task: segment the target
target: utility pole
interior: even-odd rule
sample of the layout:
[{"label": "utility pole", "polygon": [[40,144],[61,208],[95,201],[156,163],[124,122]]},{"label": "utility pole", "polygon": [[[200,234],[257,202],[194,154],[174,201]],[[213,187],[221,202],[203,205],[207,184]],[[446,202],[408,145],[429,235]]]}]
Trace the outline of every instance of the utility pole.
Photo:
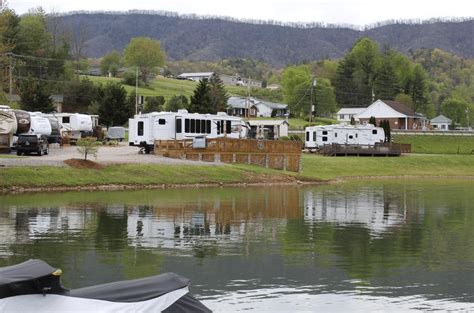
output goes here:
[{"label": "utility pole", "polygon": [[313,90],[316,86],[317,82],[315,77],[313,77],[311,82],[310,99],[310,111],[309,120],[310,124],[312,122],[313,108]]},{"label": "utility pole", "polygon": [[9,95],[11,96],[13,93],[13,70],[12,72],[13,66],[13,58],[11,53],[7,54],[9,55]]},{"label": "utility pole", "polygon": [[247,118],[250,118],[250,75],[247,82],[247,96],[246,105],[247,113],[246,111]]},{"label": "utility pole", "polygon": [[138,114],[138,67],[137,65],[136,72],[136,84],[135,93],[136,91],[135,98],[135,114]]}]

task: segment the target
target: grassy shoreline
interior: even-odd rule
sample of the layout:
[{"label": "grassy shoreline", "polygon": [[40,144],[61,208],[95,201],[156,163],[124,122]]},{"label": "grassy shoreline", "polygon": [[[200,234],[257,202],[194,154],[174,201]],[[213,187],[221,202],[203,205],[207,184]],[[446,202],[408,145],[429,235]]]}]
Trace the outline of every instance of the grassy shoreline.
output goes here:
[{"label": "grassy shoreline", "polygon": [[261,184],[284,184],[321,183],[342,180],[383,178],[387,179],[440,177],[453,178],[469,178],[474,177],[474,156],[466,155],[413,155],[389,158],[385,157],[344,157],[336,158],[304,154],[303,159],[303,169],[301,173],[286,172],[247,165],[238,164],[223,166],[200,166],[149,164],[132,164],[110,165],[99,170],[93,169],[78,169],[67,167],[55,167],[45,166],[0,168],[0,192],[4,193],[29,191],[94,190],[161,188],[188,186],[227,186]]}]

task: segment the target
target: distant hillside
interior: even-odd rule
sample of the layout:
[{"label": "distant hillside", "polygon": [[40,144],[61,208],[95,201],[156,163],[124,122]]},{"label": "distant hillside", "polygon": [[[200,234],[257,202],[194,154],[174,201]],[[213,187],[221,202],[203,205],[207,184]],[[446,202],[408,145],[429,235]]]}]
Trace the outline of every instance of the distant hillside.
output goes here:
[{"label": "distant hillside", "polygon": [[147,36],[160,40],[169,60],[200,60],[215,61],[233,57],[248,58],[267,62],[277,66],[324,58],[341,58],[359,37],[366,36],[374,39],[380,44],[388,44],[393,48],[404,53],[419,48],[439,48],[470,59],[474,56],[473,36],[474,32],[474,20],[412,24],[403,23],[380,26],[366,30],[358,30],[341,27],[294,27],[268,24],[248,23],[216,18],[208,19],[194,19],[153,14],[129,14],[77,13],[60,17],[66,26],[78,34],[86,33],[86,55],[90,57],[99,57],[114,49],[122,51],[132,37]]}]

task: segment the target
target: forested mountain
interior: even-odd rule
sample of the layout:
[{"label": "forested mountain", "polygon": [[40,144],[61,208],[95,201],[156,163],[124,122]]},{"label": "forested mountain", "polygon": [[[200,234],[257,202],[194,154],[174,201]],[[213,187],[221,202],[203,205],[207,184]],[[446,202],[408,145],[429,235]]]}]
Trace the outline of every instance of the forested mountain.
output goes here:
[{"label": "forested mountain", "polygon": [[474,19],[458,21],[436,21],[421,23],[395,23],[359,30],[346,27],[326,27],[315,25],[280,25],[268,23],[248,23],[219,18],[185,18],[168,14],[108,13],[74,13],[57,17],[64,26],[73,30],[76,39],[84,43],[84,56],[93,57],[100,57],[114,49],[122,51],[132,37],[145,36],[160,40],[168,58],[172,60],[203,60],[214,61],[238,57],[264,61],[278,66],[325,58],[340,58],[347,52],[358,38],[365,36],[372,38],[382,46],[386,44],[403,53],[420,48],[439,48],[467,58],[474,57],[473,35],[474,31]]}]

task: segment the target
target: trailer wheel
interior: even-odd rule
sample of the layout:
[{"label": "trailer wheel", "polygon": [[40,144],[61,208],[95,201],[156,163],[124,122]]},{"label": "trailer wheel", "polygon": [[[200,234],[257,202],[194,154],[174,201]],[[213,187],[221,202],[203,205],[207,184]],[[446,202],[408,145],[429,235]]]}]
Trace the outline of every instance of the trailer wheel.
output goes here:
[{"label": "trailer wheel", "polygon": [[42,151],[40,147],[38,150],[38,156],[42,156]]},{"label": "trailer wheel", "polygon": [[49,153],[49,147],[46,147],[46,148],[44,152],[45,155],[48,155]]},{"label": "trailer wheel", "polygon": [[21,151],[17,150],[17,156],[21,156],[22,152],[21,154]]}]

